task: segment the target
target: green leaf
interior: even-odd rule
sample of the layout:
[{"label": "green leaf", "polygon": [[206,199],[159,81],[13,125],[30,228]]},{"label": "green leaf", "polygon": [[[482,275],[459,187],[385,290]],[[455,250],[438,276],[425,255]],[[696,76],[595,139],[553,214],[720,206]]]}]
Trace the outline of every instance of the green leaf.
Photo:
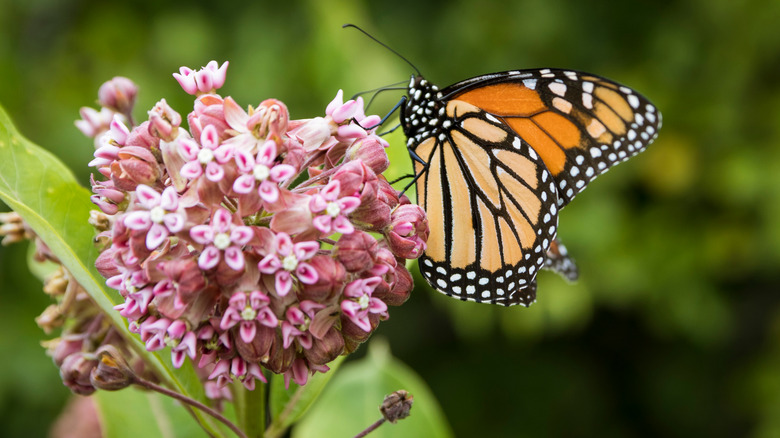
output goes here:
[{"label": "green leaf", "polygon": [[[167,386],[187,396],[201,401],[205,400],[205,394],[198,378],[188,361],[182,369],[174,370],[167,350],[148,352],[137,336],[129,332],[125,321],[113,307],[120,302],[119,294],[106,288],[104,279],[96,270],[94,264],[98,253],[92,242],[94,231],[88,222],[89,211],[95,208],[90,200],[90,192],[77,183],[71,171],[56,157],[44,149],[32,143],[17,132],[4,110],[0,107],[0,191],[0,198],[23,218],[58,258],[78,282],[114,324],[134,350]],[[197,416],[213,434],[220,436],[211,418],[196,411]]]},{"label": "green leaf", "polygon": [[192,421],[192,416],[182,404],[170,398],[154,392],[144,391],[133,387],[129,387],[118,391],[98,391],[93,396],[98,410],[102,436],[116,438],[159,437],[163,438],[186,437],[208,437],[207,433],[198,426],[196,422]]},{"label": "green leaf", "polygon": [[268,438],[280,436],[291,426],[296,423],[317,399],[327,384],[333,377],[343,361],[345,356],[341,356],[328,364],[331,370],[326,373],[318,373],[310,377],[305,386],[299,386],[291,381],[289,390],[284,387],[284,376],[276,374],[272,375],[270,386],[270,406],[272,422],[266,432]]},{"label": "green leaf", "polygon": [[403,389],[408,391],[414,398],[410,416],[394,424],[386,423],[370,434],[371,438],[388,437],[449,437],[453,435],[437,401],[424,381],[413,371],[390,355],[389,348],[383,341],[374,339],[370,344],[368,355],[365,359],[344,365],[328,387],[309,412],[293,430],[292,438],[315,436],[354,436],[381,418],[379,408],[385,396],[397,390]]}]

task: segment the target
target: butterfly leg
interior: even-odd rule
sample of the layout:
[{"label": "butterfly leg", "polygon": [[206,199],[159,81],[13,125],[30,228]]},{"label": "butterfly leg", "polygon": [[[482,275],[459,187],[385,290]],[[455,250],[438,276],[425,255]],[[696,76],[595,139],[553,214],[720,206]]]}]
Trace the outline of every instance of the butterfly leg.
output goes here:
[{"label": "butterfly leg", "polygon": [[546,258],[544,269],[550,270],[557,273],[570,282],[576,281],[578,277],[578,269],[573,259],[568,254],[566,247],[556,238],[551,243],[550,247],[547,252],[547,260]]},{"label": "butterfly leg", "polygon": [[407,184],[401,192],[400,195],[402,195],[426,172],[428,167],[428,163],[427,163],[409,147],[407,147],[409,153],[412,160],[418,162],[424,166],[422,170],[416,174],[414,176],[412,180],[409,184]]}]

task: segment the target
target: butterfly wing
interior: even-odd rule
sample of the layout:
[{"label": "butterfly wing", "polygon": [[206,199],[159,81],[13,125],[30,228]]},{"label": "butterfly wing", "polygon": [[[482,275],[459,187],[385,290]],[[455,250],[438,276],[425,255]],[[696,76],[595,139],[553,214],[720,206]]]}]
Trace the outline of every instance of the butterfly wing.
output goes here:
[{"label": "butterfly wing", "polygon": [[597,176],[617,164],[644,150],[656,137],[661,124],[661,116],[657,109],[643,96],[631,89],[604,78],[590,74],[566,70],[542,69],[503,72],[476,77],[450,86],[441,91],[441,100],[458,100],[472,104],[502,121],[519,137],[539,154],[556,182],[559,207],[563,208]]},{"label": "butterfly wing", "polygon": [[545,255],[557,232],[556,186],[541,157],[508,126],[479,108],[464,102],[450,100],[439,114],[437,134],[412,144],[411,149],[424,163],[416,162],[417,172],[423,174],[417,182],[418,203],[426,210],[431,228],[425,253],[420,259],[420,270],[431,285],[445,294],[464,300],[505,305],[529,305],[535,300],[537,272],[545,265]]},{"label": "butterfly wing", "polygon": [[557,273],[570,282],[576,281],[579,275],[578,269],[574,261],[568,254],[566,247],[557,239],[552,241],[552,242],[547,252],[547,257],[544,269],[552,271]]}]

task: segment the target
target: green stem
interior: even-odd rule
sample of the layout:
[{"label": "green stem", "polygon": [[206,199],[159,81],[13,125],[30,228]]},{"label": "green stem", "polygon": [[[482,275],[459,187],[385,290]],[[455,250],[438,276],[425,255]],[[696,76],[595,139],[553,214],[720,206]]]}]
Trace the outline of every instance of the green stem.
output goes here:
[{"label": "green stem", "polygon": [[248,391],[241,382],[235,381],[231,386],[231,391],[233,398],[233,402],[236,412],[237,422],[248,438],[263,438],[265,433],[266,407],[266,398],[267,384],[257,381],[254,391]]}]

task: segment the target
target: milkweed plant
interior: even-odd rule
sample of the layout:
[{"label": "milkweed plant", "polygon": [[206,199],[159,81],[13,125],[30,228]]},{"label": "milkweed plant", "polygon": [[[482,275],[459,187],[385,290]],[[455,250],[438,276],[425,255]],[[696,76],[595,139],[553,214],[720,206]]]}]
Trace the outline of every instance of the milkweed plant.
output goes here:
[{"label": "milkweed plant", "polygon": [[[173,75],[185,92],[194,97],[193,108],[183,116],[161,98],[139,123],[132,115],[139,88],[129,79],[117,76],[98,89],[99,109],[82,107],[76,126],[94,145],[90,196],[68,188],[73,176],[54,158],[15,134],[4,113],[1,146],[8,161],[33,160],[28,169],[41,169],[53,182],[49,195],[33,199],[23,189],[3,188],[3,200],[17,212],[2,214],[4,244],[31,238],[35,243],[35,260],[54,262],[43,289],[55,302],[35,320],[45,332],[60,335],[43,343],[69,390],[81,395],[138,387],[175,398],[210,436],[281,436],[315,396],[304,392],[312,383],[319,394],[332,368],[366,341],[392,308],[406,302],[414,283],[405,263],[424,252],[429,229],[425,212],[392,186],[382,173],[388,168],[387,142],[376,133],[381,117],[365,114],[362,98],[345,101],[340,90],[318,118],[292,119],[285,103],[269,98],[252,107],[217,93],[224,86],[228,64],[212,61],[199,71],[183,67]],[[391,422],[408,415],[412,396],[402,390],[387,397],[381,408]],[[50,217],[54,205],[68,205],[78,212],[88,196],[93,205],[88,216]],[[29,158],[18,150],[38,151]]]}]

